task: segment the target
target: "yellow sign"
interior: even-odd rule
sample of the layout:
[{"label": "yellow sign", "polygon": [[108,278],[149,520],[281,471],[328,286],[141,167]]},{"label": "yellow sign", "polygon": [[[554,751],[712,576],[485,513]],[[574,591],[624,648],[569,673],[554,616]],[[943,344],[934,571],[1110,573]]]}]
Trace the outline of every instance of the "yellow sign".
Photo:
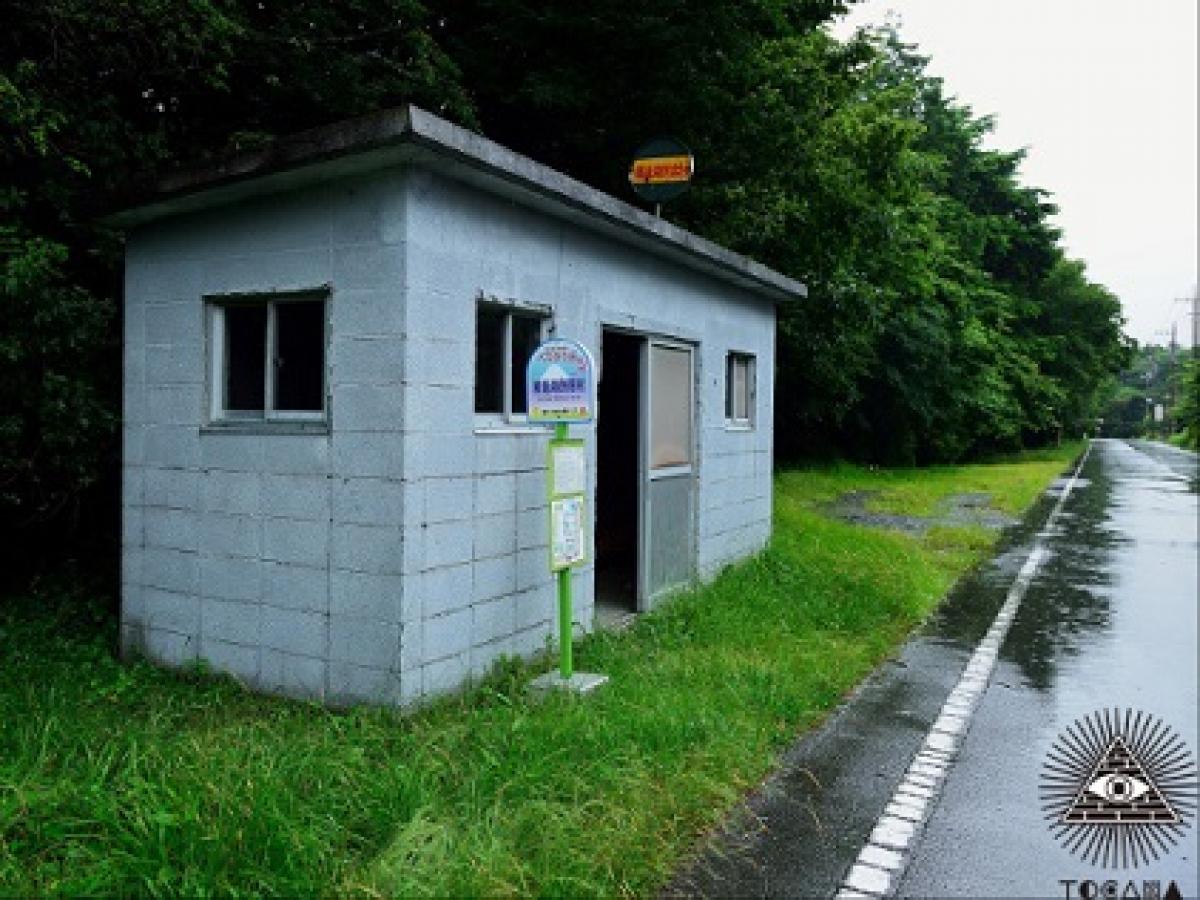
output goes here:
[{"label": "yellow sign", "polygon": [[631,184],[669,184],[689,181],[693,173],[693,161],[690,155],[675,155],[635,159],[629,174]]}]

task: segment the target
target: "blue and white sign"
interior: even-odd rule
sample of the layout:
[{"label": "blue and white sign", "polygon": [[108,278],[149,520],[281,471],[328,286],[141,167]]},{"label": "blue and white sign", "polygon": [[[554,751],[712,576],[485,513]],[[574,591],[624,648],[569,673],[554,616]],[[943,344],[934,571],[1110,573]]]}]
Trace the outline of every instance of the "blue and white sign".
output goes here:
[{"label": "blue and white sign", "polygon": [[527,369],[527,401],[528,421],[532,423],[590,423],[594,416],[596,387],[594,362],[590,352],[578,342],[562,339],[553,339],[540,345],[531,356]]}]

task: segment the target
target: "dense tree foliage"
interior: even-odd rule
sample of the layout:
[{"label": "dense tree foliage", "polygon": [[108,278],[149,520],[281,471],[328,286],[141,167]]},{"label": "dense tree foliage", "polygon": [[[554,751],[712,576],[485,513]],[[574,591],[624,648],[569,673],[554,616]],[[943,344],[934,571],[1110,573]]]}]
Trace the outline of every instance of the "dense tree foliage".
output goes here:
[{"label": "dense tree foliage", "polygon": [[1104,406],[1101,410],[1102,432],[1105,436],[1122,437],[1145,436],[1170,439],[1193,449],[1200,449],[1200,348],[1191,350],[1150,344],[1133,348],[1129,365],[1106,385]]},{"label": "dense tree foliage", "polygon": [[1172,412],[1173,420],[1181,435],[1181,444],[1194,450],[1200,450],[1200,357],[1195,354],[1181,368],[1178,379],[1176,404]]},{"label": "dense tree foliage", "polygon": [[991,124],[948,96],[917,54],[888,31],[839,42],[820,27],[846,6],[834,0],[710,0],[701,11],[690,0],[597,0],[583,7],[518,0],[151,0],[0,0],[0,302],[0,514],[6,531],[58,520],[97,479],[114,478],[119,414],[119,239],[95,225],[96,200],[179,162],[256,144],[278,134],[403,102],[416,102],[613,193],[628,197],[625,173],[631,150],[647,137],[671,133],[693,147],[700,167],[693,191],[667,209],[670,218],[807,282],[811,296],[781,309],[777,401],[781,457],[830,452],[879,461],[952,460],[1051,440],[1095,415],[1098,390],[1124,360],[1118,301],[1061,252],[1047,196],[1019,180],[1020,155],[983,147]]},{"label": "dense tree foliage", "polygon": [[0,236],[0,523],[13,540],[40,547],[47,532],[78,516],[79,500],[102,479],[110,487],[89,506],[111,509],[111,515],[85,520],[92,527],[113,531],[120,387],[119,325],[120,249],[117,239],[96,225],[97,202],[180,161],[255,144],[277,134],[411,100],[473,125],[475,116],[454,63],[436,44],[427,10],[416,0],[359,0],[334,4],[313,0],[283,3],[212,0],[2,0],[0,9]]}]

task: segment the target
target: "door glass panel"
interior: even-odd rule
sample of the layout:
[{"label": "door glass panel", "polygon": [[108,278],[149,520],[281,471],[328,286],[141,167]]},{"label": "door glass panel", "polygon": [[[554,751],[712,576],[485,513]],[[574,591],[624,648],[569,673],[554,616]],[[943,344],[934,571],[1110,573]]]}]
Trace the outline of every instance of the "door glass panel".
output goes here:
[{"label": "door glass panel", "polygon": [[690,350],[651,344],[650,466],[653,469],[691,464],[691,377]]}]

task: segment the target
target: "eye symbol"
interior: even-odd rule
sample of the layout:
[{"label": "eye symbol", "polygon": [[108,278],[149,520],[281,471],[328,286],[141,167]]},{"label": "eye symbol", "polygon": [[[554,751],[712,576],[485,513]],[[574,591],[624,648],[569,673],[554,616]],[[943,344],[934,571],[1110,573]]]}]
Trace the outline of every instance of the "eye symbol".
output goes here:
[{"label": "eye symbol", "polygon": [[1117,774],[1107,774],[1096,779],[1087,786],[1086,791],[1110,802],[1130,802],[1139,798],[1149,791],[1149,785],[1139,779],[1127,775]]}]

